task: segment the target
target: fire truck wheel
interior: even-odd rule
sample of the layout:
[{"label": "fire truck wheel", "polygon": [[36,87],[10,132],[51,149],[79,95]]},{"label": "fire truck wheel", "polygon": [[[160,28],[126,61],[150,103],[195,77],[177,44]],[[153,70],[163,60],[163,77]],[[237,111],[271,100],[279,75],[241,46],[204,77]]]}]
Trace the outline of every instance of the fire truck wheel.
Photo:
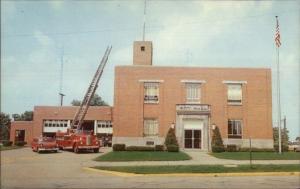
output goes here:
[{"label": "fire truck wheel", "polygon": [[97,149],[93,149],[93,151],[94,153],[98,153],[99,152],[99,148],[95,148]]}]

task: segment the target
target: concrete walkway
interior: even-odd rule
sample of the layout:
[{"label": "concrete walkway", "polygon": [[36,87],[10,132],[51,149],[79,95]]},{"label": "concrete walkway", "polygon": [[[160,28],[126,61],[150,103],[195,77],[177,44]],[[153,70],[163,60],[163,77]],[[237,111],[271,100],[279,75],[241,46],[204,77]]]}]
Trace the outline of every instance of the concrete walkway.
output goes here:
[{"label": "concrete walkway", "polygon": [[[153,165],[205,165],[232,165],[249,164],[249,160],[235,160],[219,159],[210,155],[205,152],[185,151],[185,153],[186,153],[192,157],[192,159],[190,160],[178,161],[141,161],[119,162],[101,162],[91,161],[84,163],[84,166],[90,167],[91,166],[132,166]],[[253,160],[252,163],[255,164],[299,164],[300,166],[300,160]],[[111,151],[111,149],[105,149],[103,154],[102,155],[106,153]]]}]

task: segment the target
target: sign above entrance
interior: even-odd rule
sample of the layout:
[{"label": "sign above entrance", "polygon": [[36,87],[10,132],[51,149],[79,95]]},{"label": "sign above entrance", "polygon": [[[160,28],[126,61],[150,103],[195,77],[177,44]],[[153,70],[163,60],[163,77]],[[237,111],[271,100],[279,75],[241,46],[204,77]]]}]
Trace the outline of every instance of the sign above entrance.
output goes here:
[{"label": "sign above entrance", "polygon": [[179,114],[180,112],[183,113],[194,113],[209,114],[210,112],[210,105],[206,104],[182,104],[180,105],[176,105],[176,110]]}]

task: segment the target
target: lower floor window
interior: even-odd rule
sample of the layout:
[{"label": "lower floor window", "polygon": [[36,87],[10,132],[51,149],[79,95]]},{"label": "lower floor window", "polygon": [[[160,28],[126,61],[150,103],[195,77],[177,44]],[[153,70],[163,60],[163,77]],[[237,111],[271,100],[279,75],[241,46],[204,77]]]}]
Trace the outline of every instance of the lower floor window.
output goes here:
[{"label": "lower floor window", "polygon": [[228,120],[228,138],[242,138],[242,120]]},{"label": "lower floor window", "polygon": [[157,119],[145,119],[144,122],[144,136],[157,136],[158,134],[158,123]]}]

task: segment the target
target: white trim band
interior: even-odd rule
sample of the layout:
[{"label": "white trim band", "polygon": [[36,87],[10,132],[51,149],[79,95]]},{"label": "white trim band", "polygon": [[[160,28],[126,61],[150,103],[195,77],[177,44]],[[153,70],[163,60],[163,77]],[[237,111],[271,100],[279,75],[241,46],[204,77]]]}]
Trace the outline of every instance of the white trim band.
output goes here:
[{"label": "white trim band", "polygon": [[139,82],[143,82],[146,83],[144,82],[155,83],[161,83],[165,81],[163,80],[138,80]]},{"label": "white trim band", "polygon": [[221,83],[228,84],[247,84],[247,81],[233,81],[223,80],[223,82]]},{"label": "white trim band", "polygon": [[206,83],[206,81],[204,80],[181,80],[181,82],[186,83]]}]

